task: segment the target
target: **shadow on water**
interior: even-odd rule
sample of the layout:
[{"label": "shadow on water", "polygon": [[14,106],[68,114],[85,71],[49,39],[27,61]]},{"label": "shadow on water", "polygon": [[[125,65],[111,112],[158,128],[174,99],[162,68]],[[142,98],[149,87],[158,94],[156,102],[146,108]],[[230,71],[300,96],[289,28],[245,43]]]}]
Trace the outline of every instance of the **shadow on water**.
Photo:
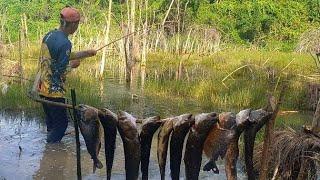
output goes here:
[{"label": "shadow on water", "polygon": [[[42,119],[37,115],[32,115],[32,112],[17,112],[13,113],[3,112],[0,115],[0,148],[1,152],[0,159],[0,179],[76,179],[76,153],[74,133],[65,136],[60,144],[46,144],[46,128]],[[112,78],[97,86],[100,90],[100,98],[107,108],[115,112],[119,110],[126,110],[139,118],[157,115],[165,117],[187,113],[196,113],[212,111],[215,109],[203,108],[199,102],[191,100],[187,98],[179,101],[168,97],[157,97],[145,95],[144,88],[139,88],[139,84],[132,85],[129,87],[123,82],[116,78]],[[82,136],[80,136],[81,148],[82,174],[84,179],[105,179],[106,175],[105,167],[101,170],[97,170],[95,174],[92,173],[92,161],[88,153]],[[125,179],[123,146],[119,134],[117,137],[116,151],[112,175],[112,179]],[[158,142],[154,139],[152,146],[150,159],[149,174],[150,179],[160,179],[159,169],[157,161],[156,148]],[[218,161],[218,166],[220,169],[220,174],[216,175],[211,172],[200,172],[200,179],[225,179],[225,177],[223,161]],[[104,163],[104,145],[100,152],[99,159]],[[166,175],[169,180],[170,175],[169,168],[170,163],[168,158],[166,170]],[[237,176],[241,179],[245,177],[240,168]],[[184,166],[182,161],[181,178],[184,178]],[[72,123],[69,123],[68,130],[73,130]],[[207,159],[204,156],[202,166]],[[148,83],[143,80],[142,84]]]}]

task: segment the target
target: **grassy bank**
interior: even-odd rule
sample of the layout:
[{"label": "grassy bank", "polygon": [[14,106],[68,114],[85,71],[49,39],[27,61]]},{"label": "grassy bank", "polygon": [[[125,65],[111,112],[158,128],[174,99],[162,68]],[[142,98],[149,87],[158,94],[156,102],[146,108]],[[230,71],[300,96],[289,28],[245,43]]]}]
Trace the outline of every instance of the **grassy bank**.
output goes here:
[{"label": "grassy bank", "polygon": [[[145,86],[145,94],[150,96],[167,97],[174,98],[178,100],[190,99],[197,102],[202,106],[206,108],[215,107],[214,109],[220,109],[225,110],[230,109],[257,108],[265,105],[265,96],[267,92],[273,92],[278,87],[280,82],[290,76],[289,89],[286,90],[285,102],[282,108],[293,110],[303,110],[307,109],[308,102],[307,95],[307,82],[317,82],[317,71],[311,56],[307,54],[288,53],[272,51],[260,51],[241,49],[228,49],[212,55],[180,55],[164,53],[149,54],[146,71],[147,76]],[[103,104],[103,92],[101,95],[101,87],[104,87],[105,81],[100,81],[95,75],[98,68],[98,60],[92,58],[82,62],[81,66],[69,75],[67,89],[75,88],[80,102],[99,106]],[[12,78],[3,78],[9,85],[9,89],[7,93],[0,96],[0,108],[31,108],[36,107],[36,104],[31,102],[24,94],[31,86],[31,82],[28,81],[22,86],[18,83],[12,81]],[[123,77],[123,67],[118,67],[121,63],[119,59],[108,60],[107,72],[105,78],[112,76],[118,78]],[[23,63],[24,74],[26,78],[33,79],[35,73],[37,62],[34,58],[26,58]],[[30,56],[36,58],[36,54]],[[25,53],[24,57],[29,56]]]},{"label": "grassy bank", "polygon": [[[219,107],[223,109],[239,109],[253,107],[261,107],[265,102],[265,95],[269,92],[273,92],[280,82],[290,77],[289,87],[286,91],[285,102],[283,106],[286,109],[302,110],[307,108],[308,101],[307,96],[307,86],[308,82],[318,81],[314,77],[317,71],[313,61],[310,55],[304,54],[263,51],[257,51],[238,49],[223,51],[210,56],[206,56],[186,55],[182,56],[154,54],[150,56],[149,69],[149,74],[157,74],[159,75],[148,80],[154,83],[147,83],[148,92],[156,94],[160,96],[172,96],[172,98],[179,97],[196,99],[207,106]],[[177,80],[176,75],[180,65],[181,72],[181,78]]]}]

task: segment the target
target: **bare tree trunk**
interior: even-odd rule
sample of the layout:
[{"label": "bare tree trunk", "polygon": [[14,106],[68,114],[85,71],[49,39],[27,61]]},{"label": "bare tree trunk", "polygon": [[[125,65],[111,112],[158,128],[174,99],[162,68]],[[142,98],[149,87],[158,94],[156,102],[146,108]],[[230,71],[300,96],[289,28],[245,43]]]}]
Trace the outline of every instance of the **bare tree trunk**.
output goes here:
[{"label": "bare tree trunk", "polygon": [[[111,20],[112,1],[113,0],[109,0],[108,17],[106,20],[107,24],[105,35],[104,42],[104,44],[108,44],[109,39],[109,35]],[[101,60],[100,65],[99,77],[102,79],[103,78],[103,74],[105,66],[106,59],[107,53],[107,48],[104,48]]]},{"label": "bare tree trunk", "polygon": [[189,48],[190,41],[190,37],[192,30],[192,28],[191,28],[188,34],[185,44],[183,48],[183,53],[187,53],[187,49]]},{"label": "bare tree trunk", "polygon": [[[126,81],[129,82],[131,81],[132,74],[132,69],[135,65],[138,60],[139,62],[140,56],[140,52],[139,47],[140,45],[135,36],[134,35],[126,39],[125,43],[126,49]],[[128,29],[129,33],[131,33],[135,32],[135,3],[136,5],[135,0],[131,0],[130,7],[128,0],[127,3],[128,25]]]},{"label": "bare tree trunk", "polygon": [[145,0],[145,22],[143,28],[144,28],[143,35],[143,42],[142,55],[141,66],[145,67],[146,66],[146,62],[147,48],[147,38],[148,34],[147,36],[148,20],[148,16],[147,12],[148,4],[148,0]]},{"label": "bare tree trunk", "polygon": [[177,14],[178,28],[177,33],[176,48],[176,53],[179,54],[180,54],[180,0],[177,0]]},{"label": "bare tree trunk", "polygon": [[21,24],[23,37],[22,40],[24,44],[24,47],[28,46],[29,48],[28,43],[28,37],[27,39],[28,32],[27,21],[27,17],[25,13],[24,13],[21,18]]},{"label": "bare tree trunk", "polygon": [[18,70],[20,77],[20,85],[23,85],[23,75],[22,60],[22,44],[21,40],[22,42],[21,37],[21,29],[20,27],[19,36],[19,72]]},{"label": "bare tree trunk", "polygon": [[174,0],[172,0],[168,9],[165,16],[161,25],[162,25],[162,29],[164,25],[169,14],[171,9],[174,2]]}]

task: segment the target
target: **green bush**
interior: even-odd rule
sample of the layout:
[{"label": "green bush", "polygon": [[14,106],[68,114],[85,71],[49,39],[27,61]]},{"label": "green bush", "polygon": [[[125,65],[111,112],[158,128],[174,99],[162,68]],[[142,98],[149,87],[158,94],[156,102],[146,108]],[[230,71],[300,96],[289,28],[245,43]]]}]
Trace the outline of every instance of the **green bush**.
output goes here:
[{"label": "green bush", "polygon": [[[286,50],[293,50],[302,32],[319,27],[320,23],[320,2],[317,0],[285,0],[281,1],[273,0],[250,0],[246,1],[232,0],[224,0],[220,2],[213,0],[180,0],[180,13],[184,23],[184,28],[181,32],[187,32],[190,27],[198,26],[207,27],[215,27],[223,34],[222,38],[225,43],[248,45],[253,45],[266,48]],[[58,26],[58,19],[60,10],[67,5],[71,5],[80,9],[84,18],[82,38],[89,38],[102,32],[105,26],[105,16],[107,11],[108,1],[99,0],[92,2],[77,0],[47,1],[49,0],[30,0],[26,1],[14,0],[0,0],[0,30],[2,41],[17,41],[22,15],[27,15],[28,35],[29,40],[37,40],[39,36]],[[149,4],[147,9],[149,16],[149,22],[161,23],[171,1],[167,0],[149,0]],[[113,0],[113,13],[119,21],[122,17],[126,20],[126,4],[119,0]],[[177,1],[174,2],[171,13],[168,17],[168,21],[176,21]],[[144,14],[145,9],[140,7],[142,1],[136,0],[137,8],[137,18],[139,18],[139,9],[143,9],[141,13]],[[117,21],[113,20],[114,27],[112,31],[119,29]],[[142,20],[146,17],[142,16]]]}]

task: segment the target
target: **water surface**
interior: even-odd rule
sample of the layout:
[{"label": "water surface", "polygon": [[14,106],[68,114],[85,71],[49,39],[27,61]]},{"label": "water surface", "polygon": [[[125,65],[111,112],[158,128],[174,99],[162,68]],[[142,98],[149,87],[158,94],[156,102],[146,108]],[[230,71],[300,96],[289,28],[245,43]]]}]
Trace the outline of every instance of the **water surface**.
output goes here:
[{"label": "water surface", "polygon": [[[75,139],[74,134],[66,135],[60,144],[46,144],[46,128],[44,123],[43,117],[33,113],[31,109],[30,111],[6,112],[0,113],[0,148],[1,152],[0,159],[0,179],[76,179],[76,156]],[[118,110],[125,110],[140,118],[156,115],[161,115],[162,118],[186,113],[198,113],[218,110],[212,107],[204,106],[198,102],[188,99],[180,101],[171,98],[146,96],[142,89],[129,88],[124,84],[112,79],[108,79],[104,85],[103,92],[104,96],[102,97],[106,107],[115,112]],[[83,138],[81,136],[81,153],[82,171],[83,179],[105,179],[106,175],[105,167],[94,174],[92,172],[92,160],[87,152]],[[118,133],[117,138],[116,151],[112,175],[112,179],[125,179],[123,146],[121,139]],[[154,139],[151,152],[149,171],[149,175],[150,179],[160,179],[159,170],[156,155],[156,139]],[[223,162],[219,160],[218,165],[221,174],[217,175],[210,172],[200,172],[200,179],[226,179]],[[104,151],[104,146],[102,146],[99,157],[105,166]],[[238,177],[243,180],[245,176],[238,165]],[[169,168],[169,156],[167,162],[166,174],[168,180],[170,175]],[[184,166],[182,160],[181,173],[181,179],[184,179]],[[70,121],[67,132],[74,129]],[[207,159],[203,156],[202,166]]]}]

